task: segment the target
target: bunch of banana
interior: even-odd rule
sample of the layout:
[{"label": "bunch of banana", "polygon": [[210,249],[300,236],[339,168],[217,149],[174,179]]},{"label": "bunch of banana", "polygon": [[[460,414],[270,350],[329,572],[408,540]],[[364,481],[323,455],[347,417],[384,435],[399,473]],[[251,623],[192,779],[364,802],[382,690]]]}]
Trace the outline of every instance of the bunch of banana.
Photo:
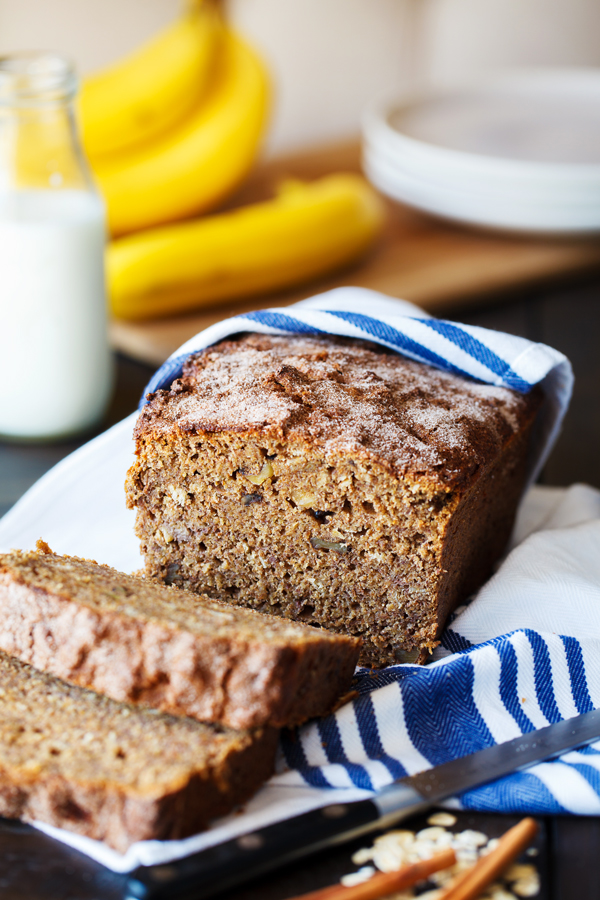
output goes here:
[{"label": "bunch of banana", "polygon": [[213,209],[239,185],[251,168],[264,128],[267,103],[266,83],[261,63],[248,46],[229,32],[223,36],[223,48],[215,81],[208,96],[179,127],[151,145],[96,165],[95,172],[101,190],[107,203],[110,229],[113,234],[121,234]]},{"label": "bunch of banana", "polygon": [[204,218],[128,236],[112,242],[108,251],[107,268],[109,291],[113,313],[121,318],[136,319],[162,316],[198,307],[214,305],[217,301],[256,295],[302,283],[340,267],[366,251],[381,229],[384,215],[382,201],[362,177],[352,174],[335,174],[307,184],[295,181],[283,182],[275,199]]},{"label": "bunch of banana", "polygon": [[333,175],[309,184],[286,182],[274,199],[221,214],[179,222],[215,209],[242,181],[252,165],[265,125],[269,103],[269,84],[263,63],[251,48],[228,27],[221,14],[220,0],[191,0],[187,13],[131,57],[84,82],[78,113],[85,147],[107,206],[110,230],[114,238],[107,251],[108,284],[113,313],[124,318],[137,319],[168,315],[197,307],[294,286],[340,267],[367,250],[381,228],[384,213],[378,196],[359,175]]},{"label": "bunch of banana", "polygon": [[268,78],[264,66],[252,49],[223,23],[214,1],[208,0],[195,6],[177,23],[129,59],[84,83],[80,105],[80,120],[84,143],[97,181],[106,201],[111,234],[117,235],[157,225],[214,208],[237,187],[252,165],[265,127],[269,102]]},{"label": "bunch of banana", "polygon": [[207,88],[219,34],[219,19],[213,5],[208,3],[203,7],[193,7],[156,37],[126,58],[103,71],[84,80],[79,98],[79,119],[83,143],[88,157],[95,161],[103,155],[130,149],[156,137],[184,118],[200,100]]}]

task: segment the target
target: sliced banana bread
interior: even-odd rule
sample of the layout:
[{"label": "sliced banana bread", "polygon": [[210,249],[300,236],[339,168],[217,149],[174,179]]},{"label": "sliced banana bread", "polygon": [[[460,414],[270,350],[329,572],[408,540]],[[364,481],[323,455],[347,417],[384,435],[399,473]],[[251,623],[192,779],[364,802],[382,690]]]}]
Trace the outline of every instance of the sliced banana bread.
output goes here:
[{"label": "sliced banana bread", "polygon": [[102,841],[123,853],[133,841],[180,838],[204,829],[212,818],[222,815],[250,797],[272,772],[278,732],[270,728],[247,731],[235,731],[118,702],[63,682],[0,652],[0,815],[47,823]]},{"label": "sliced banana bread", "polygon": [[230,602],[363,637],[362,662],[379,665],[407,661],[435,646],[449,612],[489,576],[508,539],[525,476],[529,435],[542,396],[538,390],[526,395],[434,369],[377,346],[344,338],[250,335],[218,344],[188,359],[183,375],[169,390],[155,392],[141,414],[136,427],[137,459],[127,479],[128,504],[137,510],[137,525],[148,576],[189,589],[228,598]]},{"label": "sliced banana bread", "polygon": [[0,555],[0,649],[75,684],[102,692],[117,700],[139,703],[204,721],[219,722],[235,728],[291,725],[328,712],[342,693],[349,688],[359,652],[359,640],[247,610],[235,609],[226,604],[118,571],[92,561],[54,554],[41,540],[36,551],[15,551]]}]

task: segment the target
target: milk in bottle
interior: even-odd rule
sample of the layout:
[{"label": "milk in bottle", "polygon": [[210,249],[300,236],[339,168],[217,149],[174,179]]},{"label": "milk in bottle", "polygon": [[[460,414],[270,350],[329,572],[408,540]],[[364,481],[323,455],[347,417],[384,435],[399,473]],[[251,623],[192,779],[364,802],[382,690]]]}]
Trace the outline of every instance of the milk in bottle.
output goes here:
[{"label": "milk in bottle", "polygon": [[111,361],[107,338],[107,319],[104,274],[105,216],[103,203],[93,186],[77,143],[73,125],[72,105],[75,83],[70,65],[56,56],[22,55],[0,59],[0,435],[11,438],[50,439],[70,435],[94,425],[101,417],[108,402],[111,384]]}]

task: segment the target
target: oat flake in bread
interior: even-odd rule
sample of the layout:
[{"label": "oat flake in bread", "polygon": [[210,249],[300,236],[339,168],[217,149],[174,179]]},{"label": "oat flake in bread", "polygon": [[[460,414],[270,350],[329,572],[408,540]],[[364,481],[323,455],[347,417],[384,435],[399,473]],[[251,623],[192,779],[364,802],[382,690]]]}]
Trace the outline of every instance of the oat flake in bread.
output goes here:
[{"label": "oat flake in bread", "polygon": [[91,560],[54,554],[42,540],[35,551],[14,551],[0,555],[0,649],[36,667],[80,686],[96,690],[115,699],[156,707],[163,711],[238,728],[296,725],[311,717],[326,714],[350,686],[359,651],[359,640],[243,609],[120,572]]},{"label": "oat flake in bread", "polygon": [[0,816],[43,822],[104,842],[123,853],[134,841],[179,839],[206,828],[211,819],[225,814],[251,796],[272,773],[278,732],[271,728],[240,732],[121,703],[65,683],[0,652],[0,696],[3,711],[0,727]]},{"label": "oat flake in bread", "polygon": [[341,338],[249,335],[223,342],[188,358],[183,375],[168,391],[156,391],[140,415],[135,432],[137,458],[127,477],[128,504],[137,510],[136,524],[148,576],[245,606],[363,637],[362,663],[380,666],[405,661],[434,648],[449,612],[489,576],[508,539],[525,478],[529,435],[542,396],[538,388],[527,396],[434,369],[368,343]]}]

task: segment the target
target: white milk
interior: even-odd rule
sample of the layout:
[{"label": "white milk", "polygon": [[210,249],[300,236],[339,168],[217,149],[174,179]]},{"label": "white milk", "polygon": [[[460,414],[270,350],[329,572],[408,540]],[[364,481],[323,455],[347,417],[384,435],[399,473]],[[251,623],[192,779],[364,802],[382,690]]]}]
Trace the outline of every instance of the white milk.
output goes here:
[{"label": "white milk", "polygon": [[0,194],[0,435],[27,438],[54,438],[82,430],[98,421],[106,407],[111,386],[111,360],[108,347],[104,268],[105,221],[102,201],[89,190],[19,190]]}]

